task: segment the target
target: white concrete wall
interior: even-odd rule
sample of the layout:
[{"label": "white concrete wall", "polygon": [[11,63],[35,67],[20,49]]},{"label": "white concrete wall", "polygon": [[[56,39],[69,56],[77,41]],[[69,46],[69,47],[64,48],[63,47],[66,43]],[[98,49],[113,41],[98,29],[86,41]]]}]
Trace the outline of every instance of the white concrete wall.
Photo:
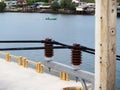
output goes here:
[{"label": "white concrete wall", "polygon": [[4,1],[5,5],[6,3],[6,8],[11,8],[13,6],[17,5],[17,1]]},{"label": "white concrete wall", "polygon": [[4,1],[6,0],[0,0],[0,2]]},{"label": "white concrete wall", "polygon": [[79,3],[80,0],[72,0],[72,2]]}]

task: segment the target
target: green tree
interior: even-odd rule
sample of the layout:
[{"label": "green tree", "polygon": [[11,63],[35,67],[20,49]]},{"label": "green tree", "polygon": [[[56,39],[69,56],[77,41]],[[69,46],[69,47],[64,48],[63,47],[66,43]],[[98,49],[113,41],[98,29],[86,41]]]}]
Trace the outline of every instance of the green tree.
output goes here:
[{"label": "green tree", "polygon": [[[84,2],[95,2],[95,0],[81,0]],[[120,0],[117,0],[118,3],[120,3]]]},{"label": "green tree", "polygon": [[94,0],[81,0],[84,2],[89,2],[94,3],[96,1]]},{"label": "green tree", "polygon": [[45,2],[46,3],[50,1],[51,0],[27,0],[27,5],[31,5],[36,2]]},{"label": "green tree", "polygon": [[60,3],[61,8],[72,10],[75,10],[76,4],[71,2],[73,1],[71,0],[61,0],[61,5]]},{"label": "green tree", "polygon": [[6,6],[6,5],[4,2],[0,2],[0,12],[3,12]]},{"label": "green tree", "polygon": [[117,0],[117,1],[119,4],[120,6],[120,0]]},{"label": "green tree", "polygon": [[49,0],[39,0],[42,2],[49,2]]},{"label": "green tree", "polygon": [[[95,0],[80,0],[83,2],[95,2]],[[120,3],[120,0],[117,0],[118,3]]]},{"label": "green tree", "polygon": [[31,5],[36,2],[34,1],[36,0],[27,0],[27,5]]},{"label": "green tree", "polygon": [[68,7],[68,3],[70,2],[66,2],[69,0],[61,0],[61,8],[65,8],[64,9]]},{"label": "green tree", "polygon": [[71,3],[69,7],[70,10],[76,10],[76,8],[77,4],[73,3]]},{"label": "green tree", "polygon": [[49,2],[55,1],[53,0],[49,0]]},{"label": "green tree", "polygon": [[59,2],[53,2],[51,6],[51,9],[55,11],[57,11],[60,7],[61,6],[57,3]]}]

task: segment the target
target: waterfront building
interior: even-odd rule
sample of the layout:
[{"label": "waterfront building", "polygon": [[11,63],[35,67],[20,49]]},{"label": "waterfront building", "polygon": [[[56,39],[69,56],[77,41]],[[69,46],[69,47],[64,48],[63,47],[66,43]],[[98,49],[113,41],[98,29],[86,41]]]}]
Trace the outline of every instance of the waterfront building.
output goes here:
[{"label": "waterfront building", "polygon": [[87,8],[87,3],[85,2],[79,2],[77,8],[76,6],[76,11],[83,11],[86,6]]},{"label": "waterfront building", "polygon": [[26,4],[28,2],[25,0],[18,0],[17,2],[18,6],[21,6]]},{"label": "waterfront building", "polygon": [[82,1],[80,0],[72,0],[72,2],[74,2],[78,4]]},{"label": "waterfront building", "polygon": [[5,0],[0,0],[0,2],[3,2]]},{"label": "waterfront building", "polygon": [[50,5],[45,6],[43,5],[38,5],[37,8],[40,9],[40,8],[43,9],[49,9],[50,7]]},{"label": "waterfront building", "polygon": [[16,6],[17,6],[17,0],[11,0],[7,1],[5,1],[3,2],[7,5],[6,6],[7,9],[12,8]]},{"label": "waterfront building", "polygon": [[51,4],[50,2],[46,4],[48,5],[45,5],[45,2],[37,2],[33,4],[35,5],[34,6],[38,8],[36,9],[49,9]]}]

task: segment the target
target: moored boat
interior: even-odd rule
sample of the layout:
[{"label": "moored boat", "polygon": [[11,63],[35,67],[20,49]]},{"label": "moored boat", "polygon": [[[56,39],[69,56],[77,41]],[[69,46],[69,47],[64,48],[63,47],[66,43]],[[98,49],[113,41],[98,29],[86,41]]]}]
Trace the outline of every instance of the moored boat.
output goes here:
[{"label": "moored boat", "polygon": [[49,18],[45,18],[45,20],[57,20],[57,18],[51,18],[47,17]]}]

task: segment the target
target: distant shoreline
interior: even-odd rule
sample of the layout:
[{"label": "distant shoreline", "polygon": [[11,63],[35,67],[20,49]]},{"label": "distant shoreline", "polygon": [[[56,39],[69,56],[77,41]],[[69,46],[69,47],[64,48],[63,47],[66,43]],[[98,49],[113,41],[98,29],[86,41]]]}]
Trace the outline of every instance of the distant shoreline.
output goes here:
[{"label": "distant shoreline", "polygon": [[94,15],[95,13],[95,12],[81,11],[82,12],[78,11],[80,12],[72,10],[68,10],[60,9],[56,11],[54,11],[51,9],[28,9],[24,8],[22,9],[11,9],[7,10],[7,9],[3,12],[16,12],[29,13],[45,13],[58,14],[66,14],[70,15],[68,14],[77,15]]}]

